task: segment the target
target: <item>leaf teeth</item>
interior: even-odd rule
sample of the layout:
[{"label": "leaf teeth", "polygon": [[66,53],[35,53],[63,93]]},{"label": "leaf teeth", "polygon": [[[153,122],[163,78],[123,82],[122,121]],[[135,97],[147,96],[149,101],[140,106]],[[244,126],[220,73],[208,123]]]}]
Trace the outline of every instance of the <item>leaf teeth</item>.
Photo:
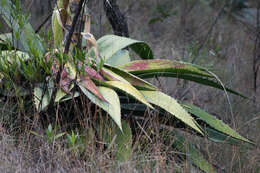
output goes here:
[{"label": "leaf teeth", "polygon": [[189,112],[193,114],[197,117],[202,121],[203,121],[207,124],[212,128],[215,129],[221,133],[225,135],[239,140],[242,141],[252,144],[254,144],[254,143],[247,139],[242,136],[226,124],[221,120],[220,120],[204,111],[201,109],[193,105],[187,104],[183,104],[187,106],[184,106],[184,108]]},{"label": "leaf teeth", "polygon": [[186,112],[180,104],[173,98],[159,91],[142,91],[140,92],[144,95],[145,99],[149,101],[149,102],[158,106],[170,113],[174,116],[182,121],[186,124],[188,125],[198,132],[203,135],[203,133],[199,128],[196,122],[192,116],[187,112]]}]

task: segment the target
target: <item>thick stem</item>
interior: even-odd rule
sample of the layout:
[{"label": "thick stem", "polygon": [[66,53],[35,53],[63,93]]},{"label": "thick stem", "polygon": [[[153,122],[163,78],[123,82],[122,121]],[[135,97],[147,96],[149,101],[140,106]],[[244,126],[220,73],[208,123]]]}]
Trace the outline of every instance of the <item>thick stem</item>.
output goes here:
[{"label": "thick stem", "polygon": [[115,35],[123,36],[128,37],[129,37],[129,34],[127,22],[125,17],[121,12],[117,4],[117,1],[115,0],[103,0],[104,5],[104,9],[106,13],[106,15],[109,21],[112,26]]},{"label": "thick stem", "polygon": [[84,2],[86,0],[80,0],[80,2],[79,2],[77,11],[73,19],[71,28],[70,28],[68,36],[66,40],[64,52],[66,55],[69,51],[69,49],[71,41],[72,36],[76,26],[76,24],[80,15],[81,10]]}]

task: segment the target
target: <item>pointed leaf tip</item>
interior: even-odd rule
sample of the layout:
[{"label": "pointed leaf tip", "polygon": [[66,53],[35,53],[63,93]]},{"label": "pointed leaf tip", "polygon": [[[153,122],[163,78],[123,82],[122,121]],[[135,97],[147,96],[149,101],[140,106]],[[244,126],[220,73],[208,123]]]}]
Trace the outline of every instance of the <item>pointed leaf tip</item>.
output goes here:
[{"label": "pointed leaf tip", "polygon": [[203,135],[203,133],[199,128],[196,122],[192,116],[187,112],[184,109],[175,99],[159,91],[140,91],[144,96],[147,100],[147,101],[160,107],[173,115],[177,118],[184,122],[184,123],[188,125],[198,132]]}]

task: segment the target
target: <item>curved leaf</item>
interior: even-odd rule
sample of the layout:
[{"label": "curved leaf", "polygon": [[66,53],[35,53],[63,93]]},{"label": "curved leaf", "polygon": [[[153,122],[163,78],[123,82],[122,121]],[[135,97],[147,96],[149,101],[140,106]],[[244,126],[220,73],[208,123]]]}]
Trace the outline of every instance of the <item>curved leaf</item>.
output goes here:
[{"label": "curved leaf", "polygon": [[103,76],[105,76],[108,80],[115,81],[120,81],[131,85],[130,83],[121,76],[117,74],[105,67],[102,68]]},{"label": "curved leaf", "polygon": [[116,53],[122,49],[123,49],[129,46],[129,47],[137,53],[141,58],[146,59],[151,59],[154,57],[150,48],[145,42],[139,41],[124,37],[122,37],[114,35],[107,35],[102,37],[97,41],[97,43],[99,52],[102,58],[104,58],[105,62],[109,61],[110,58]]},{"label": "curved leaf", "polygon": [[166,59],[155,59],[153,60],[140,60],[132,61],[129,63],[122,65],[118,66],[121,68],[135,75],[138,75],[146,73],[160,73],[158,72],[165,73],[171,73],[190,74],[196,74],[202,76],[215,78],[207,72],[202,68],[199,68],[199,67],[188,63],[175,61],[170,60]]},{"label": "curved leaf", "polygon": [[[171,77],[182,79],[190,81],[195,82],[199,84],[203,84],[203,85],[212,87],[217,89],[224,90],[224,88],[217,82],[216,82],[213,80],[199,76],[191,75],[184,75],[176,73],[164,73],[158,72],[160,73],[150,73],[138,75],[138,77],[143,78],[151,78],[156,76],[160,76]],[[247,97],[237,92],[226,87],[225,86],[226,91],[227,91],[238,96],[242,97],[246,99]]]},{"label": "curved leaf", "polygon": [[233,145],[239,145],[241,144],[241,140],[234,138],[221,132],[214,129],[215,128],[208,127],[204,127],[205,132],[209,139],[214,142],[223,143],[227,143]]},{"label": "curved leaf", "polygon": [[110,87],[116,88],[123,91],[132,96],[139,101],[149,107],[153,109],[152,105],[150,105],[141,93],[135,88],[133,86],[123,82],[119,81],[107,81],[102,83]]},{"label": "curved leaf", "polygon": [[122,50],[120,50],[117,52],[110,58],[106,61],[106,63],[114,66],[122,65],[130,62],[131,60],[130,56],[129,55],[129,51],[124,49]]},{"label": "curved leaf", "polygon": [[[194,65],[187,63],[168,60],[138,60],[119,66],[119,67],[126,70],[132,74],[136,75],[142,79],[147,78],[151,78],[157,76],[171,77],[183,79],[191,81],[208,86],[210,86],[219,89],[224,90],[224,89],[221,84],[220,84],[212,79],[215,78],[215,77],[202,68],[196,65]],[[240,96],[244,98],[248,98],[235,91],[228,88],[224,88],[227,89],[225,90],[236,95]]]},{"label": "curved leaf", "polygon": [[222,133],[226,134],[226,135],[237,139],[251,144],[255,144],[249,140],[245,138],[240,135],[226,124],[220,120],[217,119],[213,116],[204,111],[197,107],[193,105],[187,104],[183,104],[183,107],[189,112],[195,115],[199,120],[203,121],[213,128],[217,130]]},{"label": "curved leaf", "polygon": [[93,94],[87,90],[86,91],[85,87],[79,84],[79,86],[82,91],[92,102],[100,107],[110,115],[112,119],[113,119],[120,129],[121,130],[122,130],[121,119],[121,113],[120,102],[118,96],[114,90],[106,87],[98,87],[99,91],[107,102],[101,100]]},{"label": "curved leaf", "polygon": [[175,99],[159,91],[140,91],[144,96],[147,100],[147,101],[160,107],[166,111],[170,113],[191,127],[198,132],[202,134],[203,134],[201,130],[199,129],[197,124],[196,122],[191,115],[187,112],[185,110]]},{"label": "curved leaf", "polygon": [[[108,64],[103,65],[108,69],[112,71],[125,80],[121,80],[123,81],[128,81],[132,85],[139,89],[148,90],[157,90],[157,88],[153,85],[146,81],[122,69],[108,65]],[[119,80],[121,81],[120,78]]]},{"label": "curved leaf", "polygon": [[95,84],[88,75],[84,75],[86,76],[82,76],[80,80],[79,85],[83,86],[84,87],[91,92],[97,97],[101,100],[104,101],[106,101],[103,96],[99,91],[96,85]]}]

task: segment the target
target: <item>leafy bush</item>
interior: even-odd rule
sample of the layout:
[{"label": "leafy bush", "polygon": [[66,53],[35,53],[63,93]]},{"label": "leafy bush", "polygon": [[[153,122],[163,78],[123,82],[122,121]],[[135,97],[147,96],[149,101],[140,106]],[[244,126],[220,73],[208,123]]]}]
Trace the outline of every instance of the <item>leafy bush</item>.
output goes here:
[{"label": "leafy bush", "polygon": [[[1,76],[1,84],[5,91],[14,92],[13,96],[18,98],[24,96],[23,104],[34,102],[35,109],[39,112],[51,112],[53,107],[62,103],[75,102],[75,99],[83,96],[106,112],[113,121],[101,122],[97,121],[98,134],[109,144],[107,148],[116,145],[116,158],[121,161],[128,161],[131,156],[133,135],[131,125],[127,120],[130,111],[134,115],[144,116],[148,112],[159,114],[161,119],[166,116],[166,112],[170,114],[172,121],[166,122],[171,126],[182,129],[186,127],[191,134],[207,138],[215,142],[227,142],[231,144],[241,144],[240,141],[254,145],[253,142],[241,136],[226,124],[194,105],[179,102],[161,91],[155,86],[143,79],[161,76],[178,78],[221,89],[242,97],[244,96],[235,91],[224,87],[213,73],[202,67],[192,64],[164,59],[154,59],[152,51],[145,42],[113,35],[106,35],[97,40],[90,32],[90,19],[87,14],[82,18],[85,25],[84,32],[76,31],[72,37],[72,43],[68,54],[64,45],[68,43],[68,36],[71,30],[77,11],[71,11],[69,1],[58,1],[58,5],[53,14],[52,21],[54,44],[54,49],[46,48],[41,39],[34,31],[23,15],[17,12],[18,5],[14,5],[10,0],[1,0],[0,12],[5,20],[13,30],[12,34],[1,35],[0,45],[6,50],[1,52],[1,62],[0,66]],[[206,160],[196,147],[177,131],[172,131],[175,137],[173,145],[178,151],[185,152],[191,163],[206,172],[214,172],[212,165]],[[129,48],[137,54],[141,59],[132,61],[128,50],[124,48]],[[76,142],[71,139],[76,137],[73,132],[72,136],[67,136],[73,146]],[[112,128],[116,123],[117,127],[110,131],[103,129]],[[50,133],[50,140],[57,137]],[[83,38],[82,44],[79,35]],[[102,116],[107,115],[101,111]],[[125,114],[127,118],[121,118]],[[80,50],[82,46],[86,48]]]}]

